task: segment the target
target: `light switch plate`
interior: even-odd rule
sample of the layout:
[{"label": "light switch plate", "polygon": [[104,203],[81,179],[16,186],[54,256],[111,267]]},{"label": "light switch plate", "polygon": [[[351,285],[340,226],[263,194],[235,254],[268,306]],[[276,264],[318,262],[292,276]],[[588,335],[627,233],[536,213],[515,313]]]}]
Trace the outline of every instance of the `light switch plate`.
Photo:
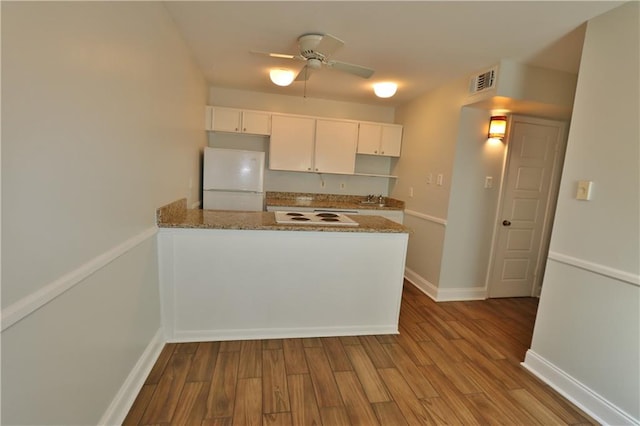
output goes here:
[{"label": "light switch plate", "polygon": [[578,181],[578,184],[576,198],[578,200],[590,200],[591,198],[592,181],[581,180],[583,181]]}]

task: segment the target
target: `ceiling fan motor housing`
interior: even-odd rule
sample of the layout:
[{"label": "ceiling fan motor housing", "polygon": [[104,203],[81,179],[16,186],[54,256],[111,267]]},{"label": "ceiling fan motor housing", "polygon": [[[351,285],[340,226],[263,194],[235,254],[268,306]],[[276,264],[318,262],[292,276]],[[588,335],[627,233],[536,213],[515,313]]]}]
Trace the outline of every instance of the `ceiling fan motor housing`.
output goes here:
[{"label": "ceiling fan motor housing", "polygon": [[323,35],[317,34],[307,34],[299,37],[298,42],[300,50],[301,55],[307,58],[315,58],[318,53],[315,49],[316,49],[323,37]]}]

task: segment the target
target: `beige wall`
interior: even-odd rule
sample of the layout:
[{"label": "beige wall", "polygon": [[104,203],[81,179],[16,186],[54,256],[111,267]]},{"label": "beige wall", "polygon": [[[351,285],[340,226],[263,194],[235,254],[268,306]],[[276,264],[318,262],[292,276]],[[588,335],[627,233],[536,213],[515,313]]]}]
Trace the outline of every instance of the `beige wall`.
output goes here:
[{"label": "beige wall", "polygon": [[[640,423],[640,132],[638,127],[640,82],[640,32],[639,23],[640,9],[637,2],[631,2],[592,20],[588,24],[579,75],[575,103],[550,249],[531,350],[536,355],[583,386],[577,393],[573,388],[566,393],[578,399],[585,388],[610,404],[602,403],[597,417],[606,424]],[[575,200],[578,180],[593,180],[592,201]],[[609,417],[612,406],[629,417]]]},{"label": "beige wall", "polygon": [[[407,267],[437,287],[440,277],[440,263],[445,231],[445,226],[412,214],[413,212],[439,220],[446,220],[448,212],[449,200],[460,118],[460,108],[467,94],[468,80],[465,78],[456,80],[419,98],[397,110],[396,121],[404,125],[402,154],[392,172],[399,177],[390,196],[406,201],[405,224],[414,230],[410,237],[407,259]],[[437,186],[436,180],[437,174],[443,174],[443,186]],[[427,183],[429,173],[432,177],[432,184]],[[413,188],[413,196],[409,195]]]},{"label": "beige wall", "polygon": [[[199,152],[207,141],[202,128],[208,88],[163,5],[151,2],[2,2],[2,313],[23,312],[25,316],[2,332],[2,424],[96,424],[160,325],[154,228],[156,208],[181,197],[198,200]],[[121,256],[77,282],[73,279],[116,251]],[[49,297],[70,283],[76,285],[39,308],[32,303],[44,294]],[[133,240],[137,245],[117,250]]]},{"label": "beige wall", "polygon": [[[406,201],[405,224],[412,228],[407,257],[408,278],[438,300],[483,299],[486,293],[486,280],[505,154],[504,144],[495,145],[487,142],[487,126],[492,112],[501,113],[520,114],[561,119],[568,116],[574,96],[576,76],[566,73],[527,66],[505,60],[498,63],[497,88],[473,95],[469,94],[469,77],[455,80],[399,108],[396,113],[396,122],[404,125],[403,154],[391,172],[399,177],[390,195]],[[484,189],[485,176],[493,176],[493,189]],[[443,174],[443,185],[437,185],[437,174]]]},{"label": "beige wall", "polygon": [[[479,292],[484,290],[499,196],[501,178],[505,152],[505,144],[494,140],[487,140],[488,124],[491,115],[490,111],[466,107],[460,111],[461,126],[457,141],[456,155],[447,220],[447,231],[443,249],[443,260],[439,288],[472,288]],[[492,176],[494,184],[492,188],[484,188],[486,176]]]}]

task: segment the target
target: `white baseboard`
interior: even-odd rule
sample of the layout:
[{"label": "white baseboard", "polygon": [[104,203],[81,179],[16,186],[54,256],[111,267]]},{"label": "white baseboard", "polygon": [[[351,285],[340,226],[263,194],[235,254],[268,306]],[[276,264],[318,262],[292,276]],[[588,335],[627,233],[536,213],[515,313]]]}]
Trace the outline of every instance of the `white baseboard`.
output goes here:
[{"label": "white baseboard", "polygon": [[418,289],[435,301],[437,301],[438,288],[427,280],[409,268],[405,266],[405,279],[415,286]]},{"label": "white baseboard", "polygon": [[530,349],[526,353],[525,360],[521,365],[543,381],[600,423],[606,425],[640,425],[640,419],[635,419],[631,416],[547,360]]},{"label": "white baseboard", "polygon": [[338,336],[371,335],[392,334],[399,334],[397,325],[391,325],[389,326],[370,326],[301,328],[293,329],[289,328],[277,329],[253,329],[231,330],[212,330],[190,331],[175,331],[168,341],[173,343],[184,342],[247,340],[275,339],[284,338],[308,338]]},{"label": "white baseboard", "polygon": [[485,287],[474,287],[470,288],[464,288],[442,289],[438,289],[438,295],[437,302],[456,301],[486,300],[487,294]]},{"label": "white baseboard", "polygon": [[162,328],[160,328],[149,343],[122,385],[109,406],[98,423],[98,425],[112,426],[121,425],[129,411],[163,348],[165,343],[165,337]]},{"label": "white baseboard", "polygon": [[485,300],[487,293],[485,287],[460,288],[446,289],[440,289],[418,274],[409,268],[405,267],[405,278],[418,289],[437,302],[454,301]]}]

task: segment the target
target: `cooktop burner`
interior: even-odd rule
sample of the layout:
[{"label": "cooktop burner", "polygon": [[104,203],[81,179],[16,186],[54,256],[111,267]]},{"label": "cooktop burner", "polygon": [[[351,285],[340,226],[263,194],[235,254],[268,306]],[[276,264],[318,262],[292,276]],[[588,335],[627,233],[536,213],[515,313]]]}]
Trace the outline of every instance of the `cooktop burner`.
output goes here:
[{"label": "cooktop burner", "polygon": [[338,214],[332,213],[318,213],[315,215],[324,218],[335,218],[339,217]]},{"label": "cooktop burner", "polygon": [[316,225],[329,225],[358,226],[358,223],[344,214],[327,212],[315,213],[317,212],[292,212],[276,211],[275,213],[276,223],[281,224]]}]

